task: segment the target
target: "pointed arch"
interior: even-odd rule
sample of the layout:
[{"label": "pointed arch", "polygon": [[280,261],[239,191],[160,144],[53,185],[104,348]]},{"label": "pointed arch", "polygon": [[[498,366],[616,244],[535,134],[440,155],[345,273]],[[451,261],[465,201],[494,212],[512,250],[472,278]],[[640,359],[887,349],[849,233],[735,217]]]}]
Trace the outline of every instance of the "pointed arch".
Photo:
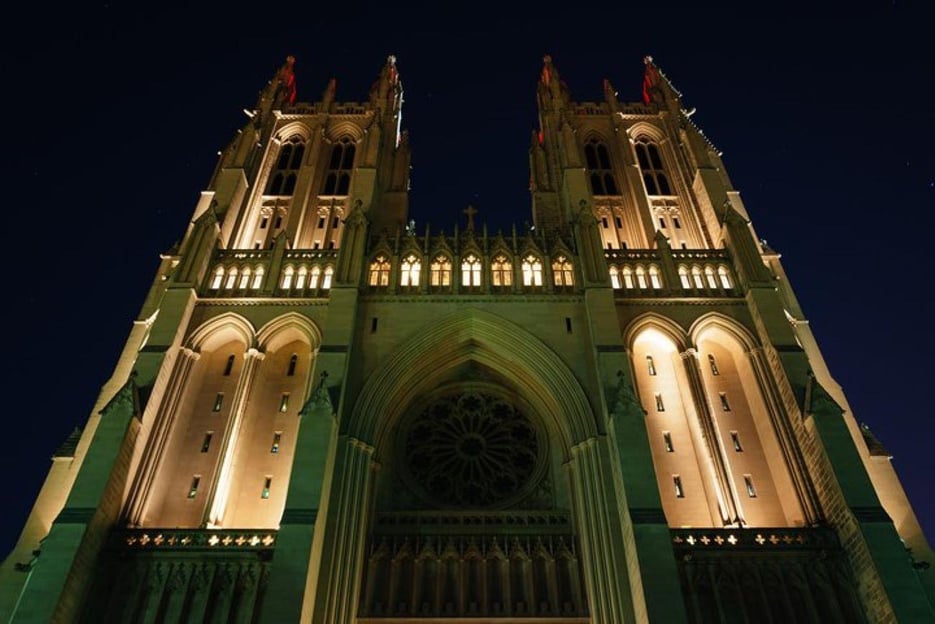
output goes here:
[{"label": "pointed arch", "polygon": [[702,336],[713,327],[717,327],[733,337],[743,348],[745,352],[750,352],[758,346],[758,342],[750,331],[735,320],[719,312],[709,312],[694,321],[688,331],[691,346],[697,346]]},{"label": "pointed arch", "polygon": [[632,351],[635,340],[644,330],[650,327],[655,328],[672,340],[680,352],[685,351],[691,344],[688,333],[678,324],[669,318],[650,312],[639,316],[630,323],[624,333],[624,341],[628,349]]},{"label": "pointed arch", "polygon": [[311,141],[312,136],[312,132],[310,127],[306,124],[300,121],[293,121],[279,128],[274,137],[274,141],[281,142],[297,135],[305,142]]},{"label": "pointed arch", "polygon": [[265,324],[257,333],[256,340],[258,348],[263,351],[275,350],[281,345],[292,341],[297,338],[309,345],[313,352],[317,350],[321,343],[322,332],[311,319],[295,312],[289,312],[274,319]]},{"label": "pointed arch", "polygon": [[218,344],[220,339],[227,340],[233,338],[244,344],[245,349],[255,346],[256,331],[252,324],[243,316],[230,312],[226,312],[205,322],[193,331],[189,337],[186,346],[194,351],[199,352],[205,349],[209,350]]},{"label": "pointed arch", "polygon": [[373,445],[379,455],[382,444],[407,407],[464,364],[475,363],[485,367],[509,380],[557,435],[565,456],[574,444],[597,434],[593,411],[585,393],[565,363],[541,341],[521,327],[503,318],[477,308],[466,308],[455,312],[416,334],[386,359],[386,364],[371,375],[359,394],[348,424],[348,435]]}]

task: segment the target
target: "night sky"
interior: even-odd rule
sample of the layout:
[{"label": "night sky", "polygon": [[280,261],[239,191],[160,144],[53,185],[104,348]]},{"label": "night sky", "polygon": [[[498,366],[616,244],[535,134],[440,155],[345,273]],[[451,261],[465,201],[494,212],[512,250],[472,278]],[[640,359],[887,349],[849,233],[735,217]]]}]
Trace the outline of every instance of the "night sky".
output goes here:
[{"label": "night sky", "polygon": [[525,13],[494,4],[439,11],[437,3],[414,10],[346,3],[306,3],[286,14],[271,8],[240,10],[233,4],[184,10],[111,3],[62,10],[36,2],[19,21],[6,20],[2,41],[4,145],[3,160],[7,239],[12,248],[4,263],[7,372],[2,378],[4,432],[0,459],[6,494],[0,526],[0,558],[12,547],[59,444],[85,419],[115,364],[163,253],[179,239],[222,150],[244,121],[244,113],[289,53],[295,55],[299,101],[318,101],[330,77],[337,77],[339,101],[363,101],[388,54],[395,54],[405,90],[404,121],[412,147],[411,217],[450,229],[470,202],[493,229],[530,220],[527,152],[530,133],[537,125],[535,91],[543,54],[550,54],[576,101],[601,101],[601,79],[609,78],[624,102],[639,100],[644,55],[651,54],[680,92],[695,121],[720,150],[759,235],[778,251],[827,361],[860,421],[868,424],[888,449],[930,538],[935,538],[935,508],[930,467],[935,445],[935,414],[929,397],[935,382],[928,324],[933,315],[929,251],[935,203],[932,8],[879,1],[824,14],[807,3],[735,10],[654,5],[635,10],[618,1],[611,9],[600,3],[563,3],[565,13],[542,5]]}]

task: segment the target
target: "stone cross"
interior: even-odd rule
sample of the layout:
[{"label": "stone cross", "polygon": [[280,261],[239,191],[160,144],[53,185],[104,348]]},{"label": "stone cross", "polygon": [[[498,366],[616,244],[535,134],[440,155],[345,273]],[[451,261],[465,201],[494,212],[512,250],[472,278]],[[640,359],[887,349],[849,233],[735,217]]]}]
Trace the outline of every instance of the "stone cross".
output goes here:
[{"label": "stone cross", "polygon": [[463,213],[467,215],[467,230],[474,230],[474,215],[478,212],[472,205],[468,205],[466,209],[463,210]]}]

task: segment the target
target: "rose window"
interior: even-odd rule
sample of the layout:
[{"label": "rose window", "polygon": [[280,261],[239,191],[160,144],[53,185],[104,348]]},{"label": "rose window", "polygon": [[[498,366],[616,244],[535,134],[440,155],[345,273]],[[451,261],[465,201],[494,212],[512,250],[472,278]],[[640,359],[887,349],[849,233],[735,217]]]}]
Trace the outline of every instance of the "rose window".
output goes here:
[{"label": "rose window", "polygon": [[472,508],[503,506],[515,501],[527,492],[544,470],[544,448],[539,431],[515,405],[505,398],[482,392],[472,391],[451,394],[435,400],[411,420],[402,442],[406,476],[420,493],[435,503],[450,506]]}]

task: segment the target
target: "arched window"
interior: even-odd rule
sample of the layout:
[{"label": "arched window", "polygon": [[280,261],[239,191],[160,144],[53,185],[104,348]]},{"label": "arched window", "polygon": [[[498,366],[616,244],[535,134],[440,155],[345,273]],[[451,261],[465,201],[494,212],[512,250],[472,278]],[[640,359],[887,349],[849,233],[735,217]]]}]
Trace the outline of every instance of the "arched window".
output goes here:
[{"label": "arched window", "polygon": [[621,282],[619,269],[615,265],[611,265],[609,268],[610,277],[612,286],[612,288],[616,289],[620,289],[622,286]]},{"label": "arched window", "polygon": [[259,290],[261,287],[263,282],[263,278],[265,274],[265,269],[261,266],[257,266],[254,272],[253,281],[250,287],[254,290]]},{"label": "arched window", "polygon": [[720,281],[722,288],[727,289],[732,289],[732,282],[729,271],[726,266],[720,265],[718,268],[718,273]]},{"label": "arched window", "polygon": [[529,255],[524,258],[521,266],[523,278],[523,286],[527,286],[542,287],[542,265],[540,260],[533,255]]},{"label": "arched window", "polygon": [[649,270],[650,283],[653,289],[662,289],[661,275],[658,266],[654,265],[650,265]]},{"label": "arched window", "polygon": [[451,281],[452,264],[448,257],[439,254],[432,262],[430,268],[430,285],[433,287],[450,287]]},{"label": "arched window", "polygon": [[311,268],[309,280],[309,289],[317,289],[321,275],[321,269],[317,264]]},{"label": "arched window", "polygon": [[308,271],[307,267],[303,265],[299,267],[296,278],[295,288],[300,290],[305,288],[306,283],[307,279]]},{"label": "arched window", "polygon": [[238,285],[238,289],[242,290],[246,290],[249,286],[250,282],[250,267],[244,267],[240,273],[240,277]]},{"label": "arched window", "polygon": [[296,368],[298,358],[298,354],[292,354],[287,368],[287,376],[294,376]]},{"label": "arched window", "polygon": [[463,259],[461,268],[462,272],[461,284],[465,287],[474,288],[481,286],[481,263],[479,258],[472,254],[470,254]]},{"label": "arched window", "polygon": [[227,279],[225,285],[224,284],[225,289],[230,290],[235,288],[238,271],[236,267],[231,267],[228,271],[227,275]]},{"label": "arched window", "polygon": [[691,283],[688,268],[684,265],[679,265],[678,270],[679,277],[681,286],[686,289],[691,288]]},{"label": "arched window", "polygon": [[702,275],[702,271],[700,267],[696,265],[691,267],[692,282],[694,287],[699,289],[704,287]]},{"label": "arched window", "polygon": [[713,267],[709,266],[705,266],[704,270],[707,286],[712,289],[717,288],[718,284]]},{"label": "arched window", "polygon": [[[304,155],[304,144],[301,137],[295,135],[283,142],[274,172],[270,176],[266,191],[266,195],[278,195],[289,196],[294,193],[297,177]],[[264,223],[261,227],[266,227]]]},{"label": "arched window", "polygon": [[400,266],[400,285],[405,288],[414,287],[418,287],[421,269],[421,260],[413,254],[411,254],[404,258]]},{"label": "arched window", "polygon": [[592,137],[584,146],[585,158],[593,195],[618,195],[619,193],[613,174],[609,153],[605,144],[597,139]]},{"label": "arched window", "polygon": [[629,289],[633,289],[635,285],[633,273],[632,269],[629,265],[625,265],[622,270],[623,282],[624,288]]},{"label": "arched window", "polygon": [[646,272],[645,268],[641,265],[637,265],[635,270],[637,286],[641,289],[645,289],[648,288],[648,284],[647,279]]},{"label": "arched window", "polygon": [[369,284],[372,287],[386,287],[389,283],[390,264],[385,256],[379,254],[370,265]]},{"label": "arched window", "polygon": [[213,290],[217,290],[220,289],[223,282],[224,274],[225,272],[223,266],[219,266],[215,269],[209,288]]},{"label": "arched window", "polygon": [[503,255],[499,255],[494,258],[491,266],[492,276],[492,285],[495,287],[507,287],[512,285],[512,266],[508,258]]},{"label": "arched window", "polygon": [[321,288],[324,290],[329,290],[331,286],[334,270],[332,266],[327,266],[324,271],[324,275]]},{"label": "arched window", "polygon": [[638,162],[646,189],[648,195],[673,195],[668,181],[658,147],[646,137],[639,137],[634,145]]},{"label": "arched window", "polygon": [[554,285],[559,288],[570,287],[574,286],[574,280],[572,266],[565,256],[559,256],[554,259],[552,266],[554,281]]},{"label": "arched window", "polygon": [[281,288],[287,290],[292,288],[293,281],[295,270],[291,265],[284,268],[281,284]]},{"label": "arched window", "polygon": [[344,137],[332,146],[331,156],[325,177],[321,195],[343,196],[348,194],[351,175],[355,157],[356,147],[349,137]]}]

